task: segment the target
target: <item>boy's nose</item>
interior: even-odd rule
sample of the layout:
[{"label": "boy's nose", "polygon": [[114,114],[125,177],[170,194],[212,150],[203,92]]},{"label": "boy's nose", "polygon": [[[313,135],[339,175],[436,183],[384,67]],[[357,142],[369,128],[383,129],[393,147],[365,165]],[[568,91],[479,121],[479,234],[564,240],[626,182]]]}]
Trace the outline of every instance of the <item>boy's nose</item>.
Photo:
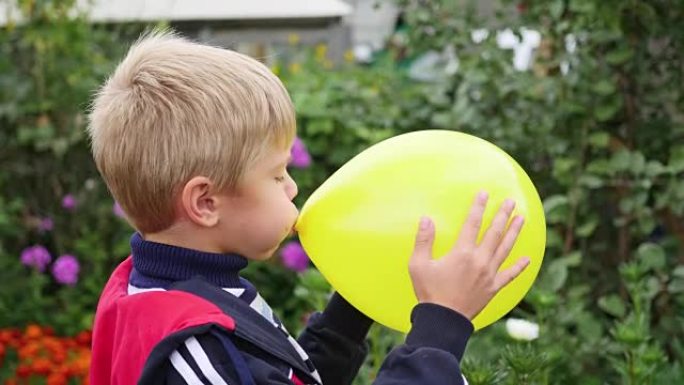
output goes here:
[{"label": "boy's nose", "polygon": [[297,196],[298,192],[298,187],[295,181],[290,177],[288,178],[290,179],[290,183],[288,186],[288,191],[287,191],[289,199],[292,200]]}]

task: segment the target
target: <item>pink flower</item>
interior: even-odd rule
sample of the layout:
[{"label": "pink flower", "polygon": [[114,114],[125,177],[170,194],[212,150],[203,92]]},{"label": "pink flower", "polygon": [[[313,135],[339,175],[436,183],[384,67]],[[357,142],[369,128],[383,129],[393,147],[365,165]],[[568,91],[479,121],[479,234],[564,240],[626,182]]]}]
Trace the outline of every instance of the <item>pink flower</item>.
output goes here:
[{"label": "pink flower", "polygon": [[36,245],[24,249],[21,254],[20,259],[23,264],[27,266],[33,267],[42,272],[50,262],[52,258],[48,250],[44,247],[40,245]]},{"label": "pink flower", "polygon": [[309,258],[299,242],[295,241],[291,241],[286,244],[281,250],[281,257],[284,265],[288,268],[294,271],[298,272],[302,272],[306,270],[309,266]]},{"label": "pink flower", "polygon": [[311,162],[311,158],[309,154],[303,141],[298,137],[296,137],[293,143],[291,150],[291,160],[290,165],[296,168],[306,168],[310,166]]},{"label": "pink flower", "polygon": [[125,212],[123,210],[119,204],[116,200],[113,206],[112,211],[114,215],[120,218],[125,218],[126,216]]},{"label": "pink flower", "polygon": [[75,209],[77,205],[77,201],[73,195],[71,194],[66,194],[62,199],[62,207],[67,210],[71,211]]},{"label": "pink flower", "polygon": [[43,217],[45,218],[40,218],[37,227],[40,232],[46,232],[51,231],[54,227],[54,221],[49,217]]},{"label": "pink flower", "polygon": [[78,280],[78,275],[80,270],[80,266],[76,258],[72,255],[65,254],[56,259],[52,267],[52,274],[56,281],[59,283],[67,285],[74,285]]}]

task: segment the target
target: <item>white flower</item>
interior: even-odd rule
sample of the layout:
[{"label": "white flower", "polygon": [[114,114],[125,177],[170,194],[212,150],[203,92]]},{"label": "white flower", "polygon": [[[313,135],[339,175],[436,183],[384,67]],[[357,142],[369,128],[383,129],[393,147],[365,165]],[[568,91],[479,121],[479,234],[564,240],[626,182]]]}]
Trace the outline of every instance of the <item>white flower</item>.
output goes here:
[{"label": "white flower", "polygon": [[88,178],[84,183],[84,186],[86,190],[90,191],[94,189],[97,185],[97,181],[96,180],[92,178]]},{"label": "white flower", "polygon": [[506,329],[509,335],[513,338],[517,340],[531,341],[537,339],[539,335],[539,325],[533,322],[521,319],[510,318],[506,322]]}]

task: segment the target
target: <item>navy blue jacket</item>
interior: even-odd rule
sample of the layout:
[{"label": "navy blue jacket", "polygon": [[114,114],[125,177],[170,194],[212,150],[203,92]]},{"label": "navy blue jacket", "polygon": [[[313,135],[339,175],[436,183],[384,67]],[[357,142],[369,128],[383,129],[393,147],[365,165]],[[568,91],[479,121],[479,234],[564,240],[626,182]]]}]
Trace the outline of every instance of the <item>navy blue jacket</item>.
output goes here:
[{"label": "navy blue jacket", "polygon": [[[372,322],[336,293],[323,312],[314,314],[297,340],[292,339],[275,316],[270,317],[270,309],[246,280],[238,277],[237,272],[247,264],[240,256],[218,255],[149,242],[136,235],[131,242],[134,269],[130,276],[129,295],[135,295],[136,291],[155,290],[182,291],[212,303],[236,322],[236,330],[226,330],[216,325],[209,324],[190,327],[169,335],[158,344],[146,360],[139,384],[204,384],[251,385],[308,384],[345,385],[352,383],[367,354],[365,338]],[[412,311],[412,327],[404,343],[391,351],[386,358],[373,384],[380,385],[422,384],[449,385],[466,384],[459,367],[467,341],[473,330],[471,322],[455,311],[433,304],[419,304]]]}]

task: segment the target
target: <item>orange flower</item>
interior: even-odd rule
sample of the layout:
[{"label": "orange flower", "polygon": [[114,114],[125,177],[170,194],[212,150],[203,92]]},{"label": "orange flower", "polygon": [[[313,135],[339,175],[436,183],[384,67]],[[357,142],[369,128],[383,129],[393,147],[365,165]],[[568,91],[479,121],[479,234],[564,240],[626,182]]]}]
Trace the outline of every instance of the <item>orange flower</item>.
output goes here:
[{"label": "orange flower", "polygon": [[16,351],[19,359],[18,366],[15,371],[15,377],[9,381],[0,383],[6,385],[27,385],[34,380],[40,380],[40,384],[53,385],[67,385],[72,377],[77,383],[88,384],[88,375],[90,367],[91,357],[90,345],[92,340],[92,332],[88,330],[83,331],[72,337],[56,337],[51,327],[41,327],[32,323],[23,330],[13,329],[0,329],[0,365],[2,365],[8,348]]},{"label": "orange flower", "polygon": [[69,374],[77,376],[82,376],[87,375],[90,367],[90,351],[80,352],[77,358],[69,363]]},{"label": "orange flower", "polygon": [[53,370],[54,366],[52,362],[45,358],[38,358],[34,360],[33,359],[32,368],[33,372],[37,374],[44,375],[44,376],[49,374]]},{"label": "orange flower", "polygon": [[51,374],[47,377],[47,385],[66,385],[67,383],[67,378],[63,375],[55,373]]},{"label": "orange flower", "polygon": [[38,325],[32,324],[26,327],[24,334],[26,338],[31,339],[37,339],[42,336],[43,333],[41,329]]},{"label": "orange flower", "polygon": [[2,329],[0,332],[0,343],[4,343],[11,347],[15,348],[19,347],[19,340],[21,333],[16,329]]},{"label": "orange flower", "polygon": [[62,375],[66,377],[68,377],[72,376],[72,374],[69,367],[66,363],[64,363],[57,366],[53,369],[53,373],[61,374]]},{"label": "orange flower", "polygon": [[76,340],[80,345],[90,347],[92,337],[92,333],[89,331],[82,331],[76,336]]},{"label": "orange flower", "polygon": [[28,365],[22,364],[21,364],[17,367],[16,371],[16,375],[21,378],[25,378],[29,377],[32,373],[31,374],[31,369]]},{"label": "orange flower", "polygon": [[75,338],[66,338],[62,340],[64,347],[70,350],[76,348],[78,345],[77,340],[76,342]]},{"label": "orange flower", "polygon": [[14,349],[17,349],[21,346],[23,346],[23,341],[19,338],[21,337],[13,337],[9,340],[8,345],[8,346]]},{"label": "orange flower", "polygon": [[67,358],[67,354],[65,351],[61,350],[59,351],[53,351],[51,357],[52,357],[52,361],[56,364],[61,364],[65,362]]},{"label": "orange flower", "polygon": [[18,354],[19,358],[23,361],[37,357],[40,350],[40,346],[37,342],[33,341],[18,349]]},{"label": "orange flower", "polygon": [[13,338],[12,331],[9,329],[3,329],[1,330],[0,331],[0,343],[7,343]]}]

